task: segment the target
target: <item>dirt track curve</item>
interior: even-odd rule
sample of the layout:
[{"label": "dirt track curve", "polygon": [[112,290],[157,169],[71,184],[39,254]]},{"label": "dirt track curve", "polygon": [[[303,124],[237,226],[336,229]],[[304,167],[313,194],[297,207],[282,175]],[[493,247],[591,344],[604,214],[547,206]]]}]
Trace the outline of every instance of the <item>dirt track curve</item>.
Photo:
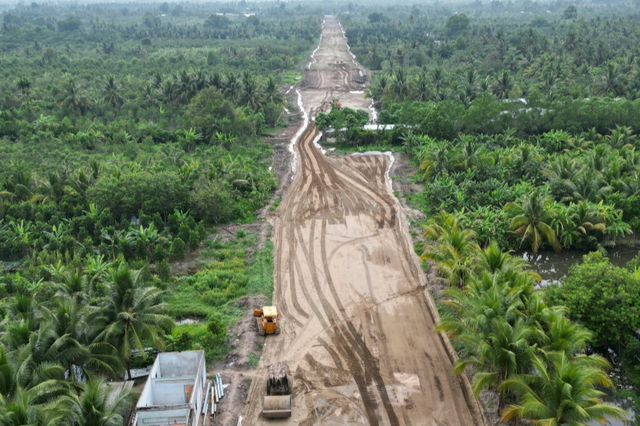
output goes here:
[{"label": "dirt track curve", "polygon": [[[408,227],[397,200],[390,190],[386,175],[390,159],[382,154],[327,159],[313,144],[318,131],[311,124],[302,134],[296,146],[297,166],[295,177],[277,211],[274,234],[275,254],[275,289],[274,302],[282,313],[282,334],[267,337],[256,378],[251,384],[243,425],[399,425],[468,426],[485,424],[476,400],[471,396],[466,377],[451,375],[454,353],[447,339],[434,332],[437,313],[407,231]],[[320,48],[315,53],[316,62],[306,71],[301,93],[305,107],[312,117],[319,109],[325,109],[332,98],[339,98],[344,105],[366,109],[368,104],[362,93],[364,86],[355,83],[362,71],[351,57],[339,23],[335,17],[326,17]],[[286,420],[265,420],[260,417],[265,387],[265,372],[270,363],[287,360],[294,376],[293,416]]]}]

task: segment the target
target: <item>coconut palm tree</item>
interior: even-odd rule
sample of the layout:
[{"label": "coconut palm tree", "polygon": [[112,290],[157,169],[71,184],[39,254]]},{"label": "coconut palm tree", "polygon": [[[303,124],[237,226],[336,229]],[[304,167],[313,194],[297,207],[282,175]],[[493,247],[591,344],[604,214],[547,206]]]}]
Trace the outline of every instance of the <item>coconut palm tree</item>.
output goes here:
[{"label": "coconut palm tree", "polygon": [[259,110],[263,105],[263,97],[261,88],[257,80],[249,72],[244,72],[242,78],[242,88],[240,96],[240,102],[245,105],[249,107],[255,111]]},{"label": "coconut palm tree", "polygon": [[572,53],[578,48],[579,42],[578,36],[576,32],[572,30],[568,32],[565,38],[563,45],[565,51],[571,54]]},{"label": "coconut palm tree", "polygon": [[625,150],[621,152],[625,162],[623,169],[625,173],[630,174],[637,172],[640,167],[640,151],[633,149],[628,149],[630,150]]},{"label": "coconut palm tree", "polygon": [[597,386],[613,388],[610,378],[604,370],[608,365],[604,359],[594,355],[573,357],[563,352],[553,352],[536,357],[531,361],[536,374],[521,374],[504,381],[500,386],[501,391],[509,390],[518,396],[518,403],[509,406],[502,411],[502,421],[506,422],[516,418],[531,420],[535,426],[586,426],[592,421],[598,421],[603,424],[610,418],[625,420],[627,412],[602,401],[603,392],[596,389]]},{"label": "coconut palm tree", "polygon": [[196,69],[191,72],[192,75],[193,87],[195,89],[194,94],[202,90],[206,87],[208,87],[208,78],[205,72],[201,69]]},{"label": "coconut palm tree", "polygon": [[623,180],[616,182],[616,190],[625,197],[628,197],[640,195],[640,174],[638,170],[635,170]]},{"label": "coconut palm tree", "polygon": [[551,206],[553,202],[550,197],[542,192],[542,188],[538,187],[533,190],[530,195],[523,199],[520,204],[514,202],[506,204],[505,208],[513,214],[511,221],[511,229],[517,234],[522,236],[520,246],[526,241],[530,241],[532,251],[536,253],[539,248],[545,241],[549,244],[556,250],[560,250],[560,244],[553,229],[550,225],[554,215]]},{"label": "coconut palm tree", "polygon": [[114,75],[110,75],[106,77],[103,86],[103,91],[104,93],[103,100],[111,104],[114,109],[119,110],[122,105],[126,99],[122,94],[122,90],[120,86],[117,82]]},{"label": "coconut palm tree", "polygon": [[161,94],[160,96],[162,101],[166,103],[178,103],[177,98],[178,100],[178,86],[174,80],[169,78],[161,83],[160,90]]},{"label": "coconut palm tree", "polygon": [[158,101],[158,96],[156,90],[151,85],[147,84],[142,88],[142,92],[140,94],[139,99],[145,103],[149,105],[153,105],[157,103]]},{"label": "coconut palm tree", "polygon": [[73,381],[78,381],[83,378],[92,377],[93,373],[99,373],[115,379],[122,370],[122,366],[116,349],[108,342],[94,341],[97,331],[96,326],[89,321],[89,312],[85,305],[78,303],[73,299],[57,298],[53,307],[46,310],[46,322],[40,325],[38,351],[38,358],[58,363],[67,369],[67,377]]},{"label": "coconut palm tree", "polygon": [[486,93],[490,91],[491,85],[491,80],[490,76],[486,76],[485,79],[480,80],[479,84],[479,88],[481,92]]},{"label": "coconut palm tree", "polygon": [[164,80],[164,76],[161,73],[157,72],[153,75],[151,86],[152,85],[154,89],[160,89],[162,85]]},{"label": "coconut palm tree", "polygon": [[446,87],[446,74],[442,68],[438,67],[432,71],[431,80],[432,86],[435,93],[443,91]]},{"label": "coconut palm tree", "polygon": [[43,203],[52,202],[58,203],[64,195],[67,188],[69,188],[67,182],[68,178],[66,173],[47,172],[46,177],[42,179],[38,178],[35,180],[38,188],[39,196],[35,199]]},{"label": "coconut palm tree", "polygon": [[604,144],[598,144],[593,149],[588,152],[586,158],[588,167],[593,171],[603,174],[606,172],[607,168],[611,166],[612,161],[611,154],[611,148]]},{"label": "coconut palm tree", "polygon": [[399,67],[395,72],[391,81],[391,89],[397,101],[402,101],[407,94],[409,90],[409,85],[406,74],[403,67]]},{"label": "coconut palm tree", "polygon": [[47,425],[64,425],[68,410],[66,404],[60,403],[60,398],[69,393],[69,386],[65,382],[58,380],[64,369],[57,364],[47,363],[41,363],[35,366],[29,363],[28,351],[16,351],[9,353],[0,344],[0,426]]},{"label": "coconut palm tree", "polygon": [[30,201],[37,202],[39,198],[35,192],[37,188],[37,177],[31,172],[22,168],[18,168],[12,175],[3,182],[3,185],[5,190],[0,192],[0,197],[11,200]]},{"label": "coconut palm tree", "polygon": [[214,73],[208,76],[207,79],[207,83],[206,83],[208,87],[214,87],[219,90],[223,88],[223,79],[219,72],[214,72]]},{"label": "coconut palm tree", "polygon": [[196,94],[197,90],[197,83],[194,79],[192,74],[186,70],[182,70],[181,72],[177,73],[174,79],[176,83],[177,87],[176,101],[181,104],[186,103]]},{"label": "coconut palm tree", "polygon": [[96,342],[108,342],[118,349],[120,359],[125,365],[129,380],[131,376],[130,368],[134,349],[143,352],[145,347],[150,346],[161,350],[164,346],[163,331],[173,327],[173,321],[162,313],[166,306],[158,300],[162,292],[153,287],[145,287],[142,278],[142,270],[131,270],[124,262],[112,270],[110,280],[108,284],[108,295],[100,301],[91,321],[95,324],[102,324],[102,330],[96,338]]},{"label": "coconut palm tree", "polygon": [[69,79],[64,86],[60,97],[58,103],[68,110],[77,112],[82,115],[91,108],[91,100],[87,94],[77,85],[73,79]]},{"label": "coconut palm tree", "polygon": [[[461,374],[467,366],[472,366],[476,372],[472,382],[472,388],[476,397],[480,394],[481,390],[500,384],[509,377],[528,372],[537,348],[529,343],[536,339],[540,331],[534,327],[529,326],[522,320],[517,320],[514,324],[510,324],[504,317],[498,317],[490,321],[490,331],[486,334],[479,333],[475,330],[467,330],[458,337],[469,353],[468,357],[459,359],[454,366],[453,374]],[[503,409],[506,388],[500,387],[499,411]]]},{"label": "coconut palm tree", "polygon": [[498,77],[494,86],[494,93],[498,99],[508,99],[510,90],[513,86],[513,82],[509,72],[505,70]]},{"label": "coconut palm tree", "polygon": [[420,156],[420,169],[424,170],[423,179],[429,179],[430,177],[450,168],[452,164],[451,155],[451,150],[444,143],[440,143],[431,146],[425,150],[423,155]]},{"label": "coconut palm tree", "polygon": [[375,100],[380,100],[384,95],[388,91],[391,84],[390,80],[388,76],[384,74],[379,74],[372,78],[371,84],[368,85],[367,89],[367,96]]},{"label": "coconut palm tree", "polygon": [[606,218],[604,217],[596,204],[591,203],[584,201],[580,202],[569,206],[569,209],[572,215],[578,231],[585,235],[589,235],[595,232],[606,232]]},{"label": "coconut palm tree", "polygon": [[[19,294],[11,298],[8,298],[2,301],[1,307],[6,316],[2,322],[0,322],[0,327],[5,326],[10,326],[18,321],[22,320],[35,327],[43,317],[43,313],[41,305],[37,302],[33,294],[27,295]],[[7,335],[6,333],[1,337],[3,338]]]},{"label": "coconut palm tree", "polygon": [[514,274],[525,274],[538,281],[542,278],[534,271],[530,269],[530,264],[520,257],[514,257],[508,252],[504,252],[496,241],[492,240],[485,249],[480,248],[477,252],[476,267],[477,272],[486,271],[492,274],[500,274],[504,276],[511,276]]},{"label": "coconut palm tree", "polygon": [[[450,298],[445,302],[456,315],[443,318],[436,328],[445,332],[464,345],[466,356],[455,363],[454,373],[459,374],[468,366],[472,366],[476,372],[472,383],[472,387],[477,396],[482,389],[498,385],[509,376],[527,372],[536,350],[535,342],[541,341],[544,337],[542,331],[525,313],[528,308],[523,302],[532,292],[532,282],[530,277],[520,272],[509,278],[501,274],[495,274],[485,270],[471,276],[465,290],[453,288],[444,292]],[[501,407],[504,399],[504,392],[500,398]]]},{"label": "coconut palm tree", "polygon": [[462,80],[462,85],[467,95],[473,98],[477,91],[477,83],[478,75],[477,71],[473,68],[468,68],[464,73]]},{"label": "coconut palm tree", "polygon": [[557,180],[572,182],[584,169],[584,165],[577,160],[564,155],[548,162],[548,166],[542,170],[542,174],[550,181]]},{"label": "coconut palm tree", "polygon": [[17,387],[9,398],[0,396],[0,426],[23,426],[27,425],[50,426],[60,426],[68,424],[69,408],[61,398],[52,398],[48,401],[45,397],[55,392],[51,390],[56,388],[56,381],[49,381],[41,384],[33,388],[27,390],[20,387]]},{"label": "coconut palm tree", "polygon": [[30,88],[32,84],[30,80],[29,80],[25,77],[23,77],[18,80],[17,85],[23,95],[28,95]]},{"label": "coconut palm tree", "polygon": [[602,176],[597,173],[593,174],[579,173],[569,184],[568,188],[571,194],[563,198],[563,201],[572,201],[576,202],[581,201],[588,201],[595,202],[603,200],[611,193],[613,189],[605,180]]},{"label": "coconut palm tree", "polygon": [[235,102],[240,94],[242,89],[241,83],[235,74],[229,73],[225,75],[224,80],[222,84],[223,90],[224,95],[230,99]]},{"label": "coconut palm tree", "polygon": [[610,135],[605,136],[606,141],[613,149],[632,148],[636,139],[633,133],[633,128],[626,126],[622,126],[616,125],[616,129],[613,129]]},{"label": "coconut palm tree", "polygon": [[594,142],[588,139],[584,136],[576,136],[569,138],[565,144],[564,152],[583,152],[588,149],[592,146]]},{"label": "coconut palm tree", "polygon": [[612,62],[607,62],[604,72],[595,83],[595,89],[597,93],[602,96],[606,96],[608,94],[612,94],[615,96],[623,96],[627,83],[626,79],[619,66]]},{"label": "coconut palm tree", "polygon": [[430,225],[425,227],[424,236],[437,243],[428,247],[420,258],[434,261],[439,274],[452,286],[463,287],[471,271],[471,263],[476,250],[475,232],[468,229],[462,229],[456,217],[443,211],[436,216]]},{"label": "coconut palm tree", "polygon": [[283,97],[277,80],[273,76],[269,76],[266,81],[264,89],[264,96],[266,101],[280,106],[283,102]]},{"label": "coconut palm tree", "polygon": [[456,168],[461,171],[465,171],[475,169],[479,164],[483,162],[483,155],[484,151],[481,145],[477,144],[471,137],[466,141],[464,136],[460,136],[463,144],[458,156],[457,157]]},{"label": "coconut palm tree", "polygon": [[593,333],[579,324],[570,320],[566,316],[566,308],[562,307],[557,307],[549,310],[549,314],[543,324],[541,324],[544,330],[544,339],[541,343],[541,348],[545,353],[556,352],[563,352],[570,356],[573,356],[586,349],[587,343],[593,338]]},{"label": "coconut palm tree", "polygon": [[46,268],[47,272],[51,275],[54,285],[57,289],[55,296],[61,299],[71,300],[76,303],[81,304],[88,304],[91,291],[89,277],[83,273],[82,269],[77,269],[66,267],[57,268],[58,265],[51,265]]},{"label": "coconut palm tree", "polygon": [[426,72],[421,72],[415,81],[414,86],[414,96],[415,100],[422,102],[426,102],[430,99],[431,95],[430,84],[428,80],[428,76]]},{"label": "coconut palm tree", "polygon": [[133,403],[134,393],[128,389],[112,390],[103,379],[94,379],[85,383],[81,391],[78,395],[72,395],[66,398],[71,412],[69,424],[80,426],[120,426],[124,423]]}]

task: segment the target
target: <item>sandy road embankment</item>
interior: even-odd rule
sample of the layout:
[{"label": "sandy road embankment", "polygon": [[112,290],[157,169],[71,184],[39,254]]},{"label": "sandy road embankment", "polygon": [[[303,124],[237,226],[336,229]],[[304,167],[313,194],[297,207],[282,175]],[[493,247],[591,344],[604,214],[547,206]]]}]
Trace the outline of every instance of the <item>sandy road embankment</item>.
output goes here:
[{"label": "sandy road embankment", "polygon": [[[455,355],[447,339],[434,332],[437,314],[417,257],[413,251],[406,221],[386,179],[389,157],[380,155],[327,158],[313,144],[317,132],[311,124],[302,134],[296,146],[297,166],[295,177],[277,211],[274,234],[275,254],[275,303],[282,313],[282,334],[266,338],[259,370],[251,386],[242,424],[333,425],[399,425],[468,426],[485,424],[477,403],[470,395],[466,378],[452,376],[451,371]],[[343,105],[366,109],[368,104],[362,93],[363,87],[352,81],[362,71],[352,59],[338,22],[334,17],[326,17],[320,48],[315,53],[316,62],[306,74],[301,94],[305,109],[312,116],[333,98],[339,98]],[[293,417],[287,420],[267,421],[260,417],[265,387],[264,373],[269,365],[280,360],[288,361],[294,376]]]}]

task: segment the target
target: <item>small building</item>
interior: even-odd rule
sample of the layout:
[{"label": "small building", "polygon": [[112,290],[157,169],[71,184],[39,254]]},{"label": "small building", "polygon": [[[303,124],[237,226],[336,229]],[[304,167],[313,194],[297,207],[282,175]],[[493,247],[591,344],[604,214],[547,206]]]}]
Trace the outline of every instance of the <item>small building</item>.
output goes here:
[{"label": "small building", "polygon": [[159,353],[151,369],[146,383],[136,407],[134,425],[139,426],[174,425],[179,426],[197,426],[203,407],[203,400],[206,383],[205,351],[192,351]]}]

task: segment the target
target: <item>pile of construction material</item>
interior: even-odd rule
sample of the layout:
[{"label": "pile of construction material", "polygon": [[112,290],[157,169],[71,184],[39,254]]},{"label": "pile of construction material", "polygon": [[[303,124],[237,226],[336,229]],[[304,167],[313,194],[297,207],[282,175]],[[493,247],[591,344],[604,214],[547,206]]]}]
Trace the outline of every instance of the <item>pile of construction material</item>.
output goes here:
[{"label": "pile of construction material", "polygon": [[206,419],[207,415],[209,411],[209,405],[208,401],[211,400],[210,406],[211,408],[211,416],[213,420],[218,411],[218,405],[220,401],[224,396],[224,391],[222,381],[219,373],[214,376],[214,377],[208,384],[205,396],[202,412]]}]

